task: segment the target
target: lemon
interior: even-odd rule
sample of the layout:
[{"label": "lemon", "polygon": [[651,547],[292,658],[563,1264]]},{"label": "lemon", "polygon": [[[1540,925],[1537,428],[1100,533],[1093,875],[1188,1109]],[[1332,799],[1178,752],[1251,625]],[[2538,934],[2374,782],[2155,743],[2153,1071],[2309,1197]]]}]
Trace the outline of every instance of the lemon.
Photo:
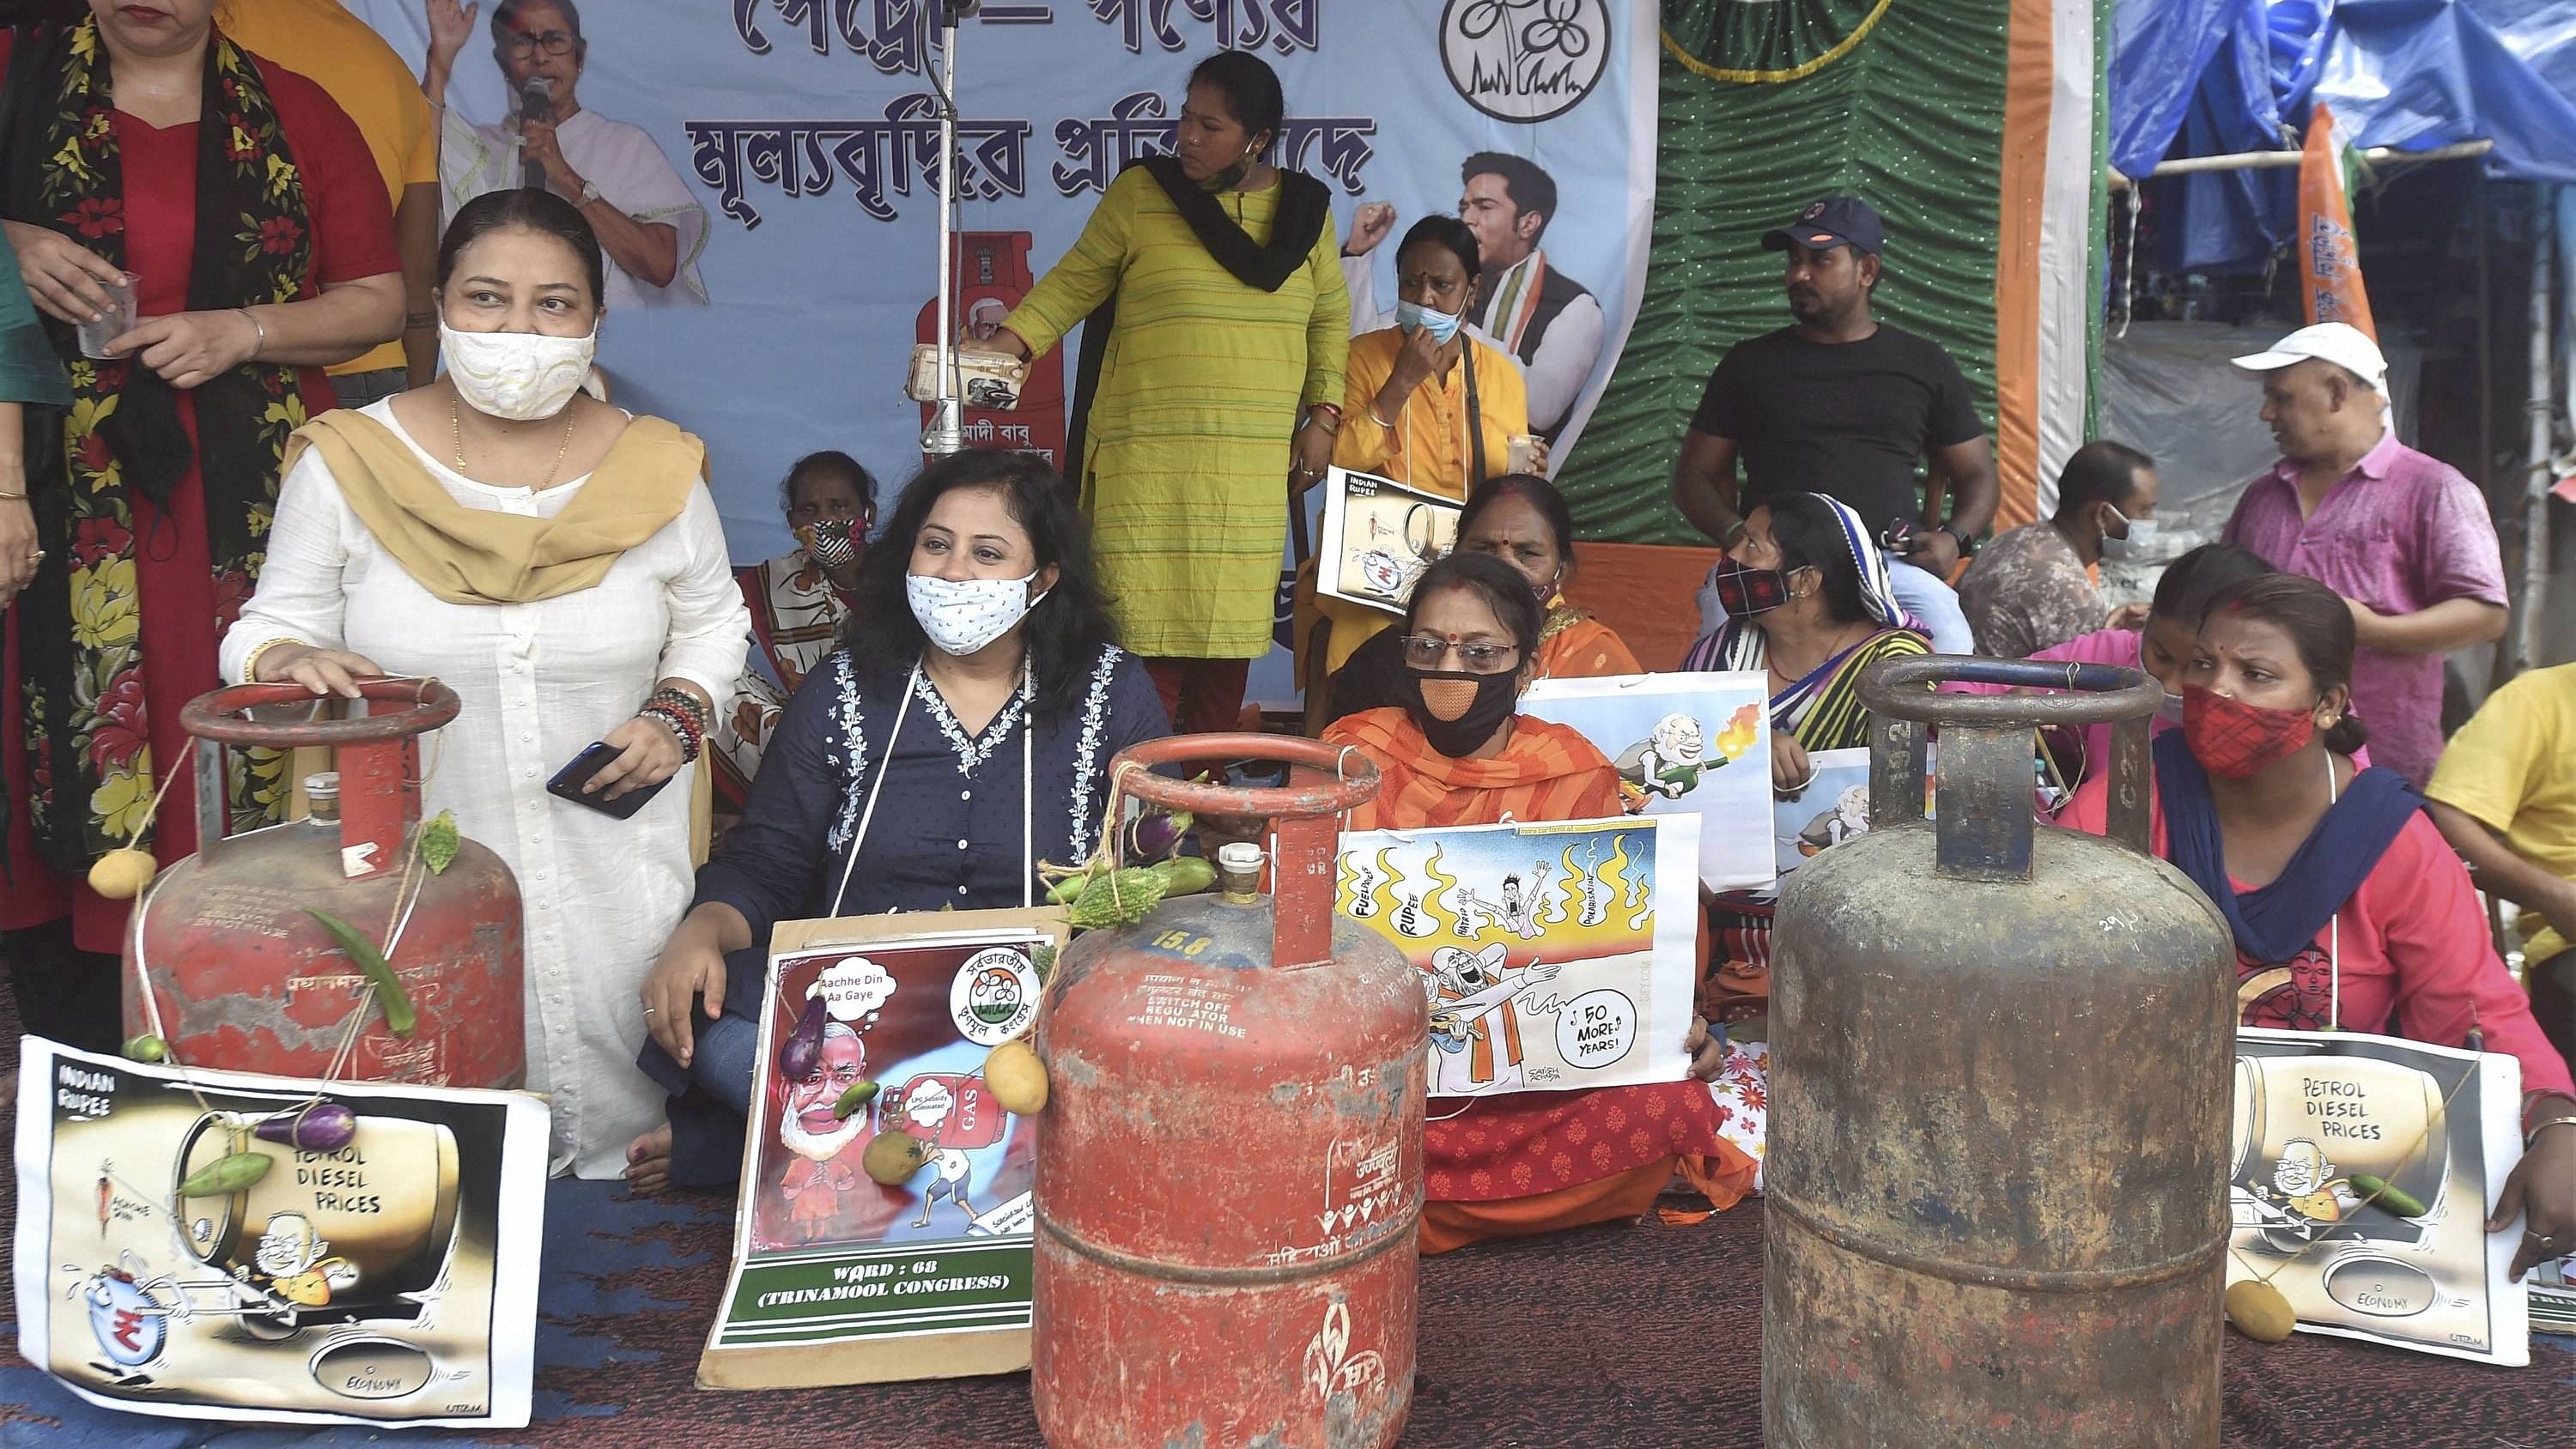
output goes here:
[{"label": "lemon", "polygon": [[1006,1111],[1016,1115],[1029,1116],[1043,1111],[1049,1099],[1049,1080],[1044,1062],[1025,1040],[1014,1039],[994,1048],[988,1057],[983,1070],[984,1079],[994,1098]]},{"label": "lemon", "polygon": [[2224,1300],[2226,1314],[2240,1332],[2259,1342],[2274,1343],[2286,1339],[2297,1325],[2295,1313],[2285,1296],[2268,1282],[2246,1278],[2226,1289]]},{"label": "lemon", "polygon": [[88,874],[88,885],[99,895],[107,899],[126,900],[134,898],[152,881],[158,870],[157,862],[151,853],[131,847],[110,850],[95,862]]}]

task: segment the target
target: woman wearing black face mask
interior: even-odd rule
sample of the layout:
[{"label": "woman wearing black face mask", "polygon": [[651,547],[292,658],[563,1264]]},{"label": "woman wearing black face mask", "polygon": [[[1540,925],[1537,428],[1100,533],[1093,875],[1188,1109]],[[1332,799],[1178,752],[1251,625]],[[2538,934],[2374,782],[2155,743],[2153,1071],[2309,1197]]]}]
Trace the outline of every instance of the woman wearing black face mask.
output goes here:
[{"label": "woman wearing black face mask", "polygon": [[[1818,493],[1780,494],[1754,510],[1713,579],[1729,617],[1726,626],[1696,642],[1681,666],[1686,670],[1767,670],[1775,793],[1794,800],[1814,776],[1810,753],[1866,746],[1870,716],[1856,692],[1863,669],[1879,659],[1927,653],[1928,645],[1896,606],[1883,556],[1852,509]],[[1722,1020],[1741,1020],[1766,1012],[1772,907],[1767,894],[1719,894],[1711,914],[1716,935],[1708,1000]]]},{"label": "woman wearing black face mask", "polygon": [[[1486,553],[1457,553],[1433,565],[1418,582],[1402,630],[1406,670],[1396,689],[1403,702],[1336,721],[1322,738],[1361,749],[1379,768],[1384,784],[1378,799],[1351,811],[1349,829],[1364,830],[1589,819],[1621,815],[1617,772],[1600,751],[1569,727],[1513,714],[1516,697],[1530,679],[1544,619],[1529,583],[1517,569]],[[1697,1081],[1516,1095],[1436,1108],[1426,1134],[1426,1191],[1419,1250],[1435,1254],[1472,1242],[1639,1216],[1677,1173],[1723,1206],[1740,1198],[1754,1179],[1754,1162],[1720,1137],[1713,1096]],[[1697,1076],[1714,1077],[1723,1053],[1696,1022],[1688,1042]]]},{"label": "woman wearing black face mask", "polygon": [[872,475],[845,452],[826,450],[797,460],[782,486],[782,505],[798,546],[786,554],[736,571],[753,624],[753,650],[729,700],[720,704],[707,752],[715,765],[715,803],[719,816],[739,816],[771,734],[805,675],[831,653],[849,610],[875,509],[876,485]]}]

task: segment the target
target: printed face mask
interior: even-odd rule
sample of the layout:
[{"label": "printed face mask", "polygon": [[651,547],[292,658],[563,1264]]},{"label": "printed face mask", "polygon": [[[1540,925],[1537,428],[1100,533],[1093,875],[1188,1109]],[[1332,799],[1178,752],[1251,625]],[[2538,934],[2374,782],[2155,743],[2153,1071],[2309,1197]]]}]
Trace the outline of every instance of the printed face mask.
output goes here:
[{"label": "printed face mask", "polygon": [[1028,588],[1035,575],[1014,579],[983,578],[952,580],[916,574],[906,577],[908,602],[931,645],[952,656],[969,656],[995,642],[1021,621],[1045,597],[1030,598]]},{"label": "printed face mask", "polygon": [[854,562],[865,549],[865,519],[828,519],[796,527],[794,531],[799,543],[809,555],[826,568],[837,569]]},{"label": "printed face mask", "polygon": [[2120,562],[2152,554],[2158,525],[2154,519],[2129,519],[2113,508],[2113,516],[2121,520],[2123,531],[2116,535],[2106,532],[2101,541],[2101,556],[2105,561]]},{"label": "printed face mask", "polygon": [[439,332],[448,375],[462,400],[487,416],[517,421],[537,420],[558,415],[587,378],[596,350],[596,331],[578,338],[519,332],[459,332],[441,321]]},{"label": "printed face mask", "polygon": [[1727,558],[1721,560],[1714,571],[1712,582],[1722,609],[1730,618],[1749,619],[1780,607],[1788,597],[1787,575],[1782,570],[1750,567]]},{"label": "printed face mask", "polygon": [[2229,779],[2244,779],[2300,751],[2314,735],[2313,707],[2296,709],[2266,708],[2247,704],[2197,685],[2186,685],[2183,692],[2185,739],[2193,755],[2211,775]]},{"label": "printed face mask", "polygon": [[1464,758],[1489,741],[1511,716],[1518,696],[1519,676],[1517,670],[1483,675],[1461,671],[1423,671],[1408,668],[1397,683],[1397,696],[1433,748],[1448,758]]},{"label": "printed face mask", "polygon": [[1399,300],[1396,311],[1397,323],[1401,330],[1407,333],[1428,329],[1436,343],[1445,345],[1455,337],[1463,322],[1462,317],[1438,311],[1410,300]]}]

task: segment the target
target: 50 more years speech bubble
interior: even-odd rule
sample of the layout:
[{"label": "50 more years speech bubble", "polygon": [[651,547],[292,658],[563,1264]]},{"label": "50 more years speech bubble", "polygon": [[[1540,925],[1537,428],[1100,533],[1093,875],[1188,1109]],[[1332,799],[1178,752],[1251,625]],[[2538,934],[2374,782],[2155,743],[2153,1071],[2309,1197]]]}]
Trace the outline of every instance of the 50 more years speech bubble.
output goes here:
[{"label": "50 more years speech bubble", "polygon": [[1585,992],[1567,1002],[1555,1016],[1557,1053],[1568,1066],[1591,1071],[1613,1065],[1626,1056],[1635,1041],[1637,1015],[1635,1005],[1627,995],[1614,989],[1603,988]]}]

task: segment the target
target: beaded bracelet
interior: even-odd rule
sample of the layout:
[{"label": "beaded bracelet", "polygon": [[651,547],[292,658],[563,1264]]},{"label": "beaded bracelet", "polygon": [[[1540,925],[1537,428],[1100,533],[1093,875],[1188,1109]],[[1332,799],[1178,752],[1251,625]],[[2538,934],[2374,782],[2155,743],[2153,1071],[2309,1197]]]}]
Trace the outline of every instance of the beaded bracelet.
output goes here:
[{"label": "beaded bracelet", "polygon": [[664,725],[672,733],[682,749],[684,764],[693,762],[700,757],[703,747],[703,736],[696,722],[663,705],[653,704],[640,711],[638,717],[655,721]]},{"label": "beaded bracelet", "polygon": [[658,705],[668,708],[686,717],[702,734],[709,724],[708,707],[688,691],[672,686],[665,686],[655,690],[647,699],[647,707]]}]

